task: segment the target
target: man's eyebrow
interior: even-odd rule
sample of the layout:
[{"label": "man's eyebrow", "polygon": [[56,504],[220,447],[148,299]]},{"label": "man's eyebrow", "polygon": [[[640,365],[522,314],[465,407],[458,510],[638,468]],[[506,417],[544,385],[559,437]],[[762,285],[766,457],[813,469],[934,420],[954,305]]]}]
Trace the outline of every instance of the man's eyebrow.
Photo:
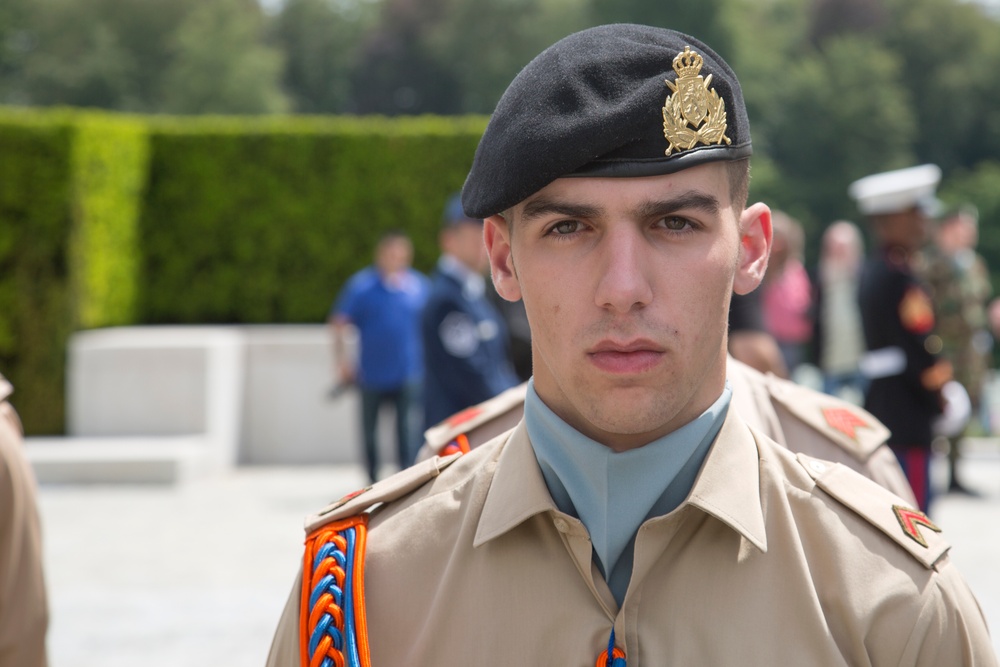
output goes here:
[{"label": "man's eyebrow", "polygon": [[[635,217],[644,218],[667,215],[682,210],[698,210],[711,215],[716,215],[721,209],[721,204],[715,196],[701,192],[692,190],[667,199],[651,200],[640,204],[634,211]],[[542,196],[527,203],[521,213],[521,219],[526,222],[546,215],[557,214],[572,218],[597,218],[603,213],[601,207],[587,204],[573,203]]]},{"label": "man's eyebrow", "polygon": [[599,214],[601,208],[585,204],[576,204],[543,197],[539,197],[527,203],[521,213],[522,221],[527,222],[546,215],[557,214],[572,218],[593,218]]},{"label": "man's eyebrow", "polygon": [[637,217],[646,218],[667,215],[682,210],[697,210],[710,215],[717,215],[721,209],[721,204],[715,196],[697,191],[688,191],[668,199],[647,201],[637,207],[635,213]]}]

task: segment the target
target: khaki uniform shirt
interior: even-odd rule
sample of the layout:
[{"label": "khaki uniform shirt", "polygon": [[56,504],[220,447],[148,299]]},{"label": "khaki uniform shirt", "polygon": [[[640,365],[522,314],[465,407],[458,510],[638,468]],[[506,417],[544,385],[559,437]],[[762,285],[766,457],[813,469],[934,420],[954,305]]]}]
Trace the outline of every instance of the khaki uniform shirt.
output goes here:
[{"label": "khaki uniform shirt", "polygon": [[[748,424],[790,450],[845,465],[868,477],[916,507],[917,502],[894,453],[886,444],[889,430],[864,409],[837,398],[758,371],[729,356],[727,374],[733,393],[732,406]],[[463,411],[428,430],[425,435],[426,441],[417,458],[421,460],[440,453],[461,434],[472,449],[513,427],[521,418],[526,387],[523,383],[479,405]]]},{"label": "khaki uniform shirt", "polygon": [[[524,424],[465,455],[429,459],[310,519],[307,531],[381,505],[370,514],[364,587],[371,666],[455,667],[509,665],[591,667],[607,645],[612,626],[629,667],[676,665],[887,665],[898,666],[997,665],[979,606],[948,558],[948,545],[935,530],[896,519],[899,498],[845,467],[794,454],[756,432],[730,411],[687,499],[672,513],[643,522],[636,537],[632,579],[620,610],[592,559],[592,543],[581,521],[557,511],[539,470]],[[296,584],[279,625],[268,663],[272,667],[299,667],[299,588]]]},{"label": "khaki uniform shirt", "polygon": [[41,667],[47,664],[45,641],[48,618],[46,595],[42,565],[41,534],[36,499],[35,479],[23,451],[21,427],[17,414],[7,400],[12,390],[10,384],[0,375],[0,667]]}]

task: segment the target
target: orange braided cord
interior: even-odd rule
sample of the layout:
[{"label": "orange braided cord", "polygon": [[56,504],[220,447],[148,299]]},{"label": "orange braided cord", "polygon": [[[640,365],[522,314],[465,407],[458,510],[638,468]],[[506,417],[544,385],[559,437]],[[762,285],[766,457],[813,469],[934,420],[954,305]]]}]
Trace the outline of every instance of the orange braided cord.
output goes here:
[{"label": "orange braided cord", "polygon": [[302,585],[300,603],[299,644],[302,667],[370,667],[370,661],[364,611],[364,555],[367,514],[323,526],[309,535],[306,541],[302,572]]},{"label": "orange braided cord", "polygon": [[455,439],[450,442],[443,448],[439,454],[441,456],[446,456],[457,453],[465,454],[470,452],[471,448],[468,438],[465,434],[459,434]]}]

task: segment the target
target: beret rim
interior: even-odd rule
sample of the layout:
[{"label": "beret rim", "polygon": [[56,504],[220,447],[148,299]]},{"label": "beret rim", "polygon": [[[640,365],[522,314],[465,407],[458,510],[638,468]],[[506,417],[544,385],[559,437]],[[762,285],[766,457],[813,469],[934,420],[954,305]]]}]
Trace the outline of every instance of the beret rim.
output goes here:
[{"label": "beret rim", "polygon": [[752,157],[752,143],[748,141],[737,145],[722,145],[704,146],[667,158],[645,159],[598,160],[587,163],[573,172],[557,176],[522,198],[512,201],[499,200],[502,204],[493,206],[496,210],[466,208],[466,212],[471,216],[477,218],[486,218],[509,209],[560,178],[636,178],[672,174],[704,164],[726,161],[730,162]]}]

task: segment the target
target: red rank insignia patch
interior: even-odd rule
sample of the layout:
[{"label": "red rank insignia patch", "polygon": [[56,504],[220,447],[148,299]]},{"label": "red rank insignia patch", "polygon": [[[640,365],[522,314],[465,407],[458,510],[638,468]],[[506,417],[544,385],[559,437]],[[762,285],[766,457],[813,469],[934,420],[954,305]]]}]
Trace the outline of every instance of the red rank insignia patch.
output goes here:
[{"label": "red rank insignia patch", "polygon": [[934,524],[924,513],[917,510],[897,505],[893,505],[893,510],[899,523],[905,534],[925,548],[928,548],[928,544],[919,531],[919,526],[925,527],[935,532],[941,533],[941,529]]},{"label": "red rank insignia patch", "polygon": [[319,515],[325,515],[339,508],[355,498],[370,490],[373,487],[369,485],[361,489],[351,492],[333,503],[322,511]]},{"label": "red rank insignia patch", "polygon": [[857,438],[856,429],[859,427],[870,428],[870,424],[848,408],[824,408],[822,412],[829,426],[834,429],[843,433],[855,441]]},{"label": "red rank insignia patch", "polygon": [[930,333],[935,325],[935,321],[932,302],[927,294],[921,288],[914,286],[908,289],[899,305],[899,315],[901,324],[906,330],[919,335]]},{"label": "red rank insignia patch", "polygon": [[454,427],[471,420],[483,412],[482,408],[475,406],[459,412],[446,419],[444,423],[451,427]]}]

